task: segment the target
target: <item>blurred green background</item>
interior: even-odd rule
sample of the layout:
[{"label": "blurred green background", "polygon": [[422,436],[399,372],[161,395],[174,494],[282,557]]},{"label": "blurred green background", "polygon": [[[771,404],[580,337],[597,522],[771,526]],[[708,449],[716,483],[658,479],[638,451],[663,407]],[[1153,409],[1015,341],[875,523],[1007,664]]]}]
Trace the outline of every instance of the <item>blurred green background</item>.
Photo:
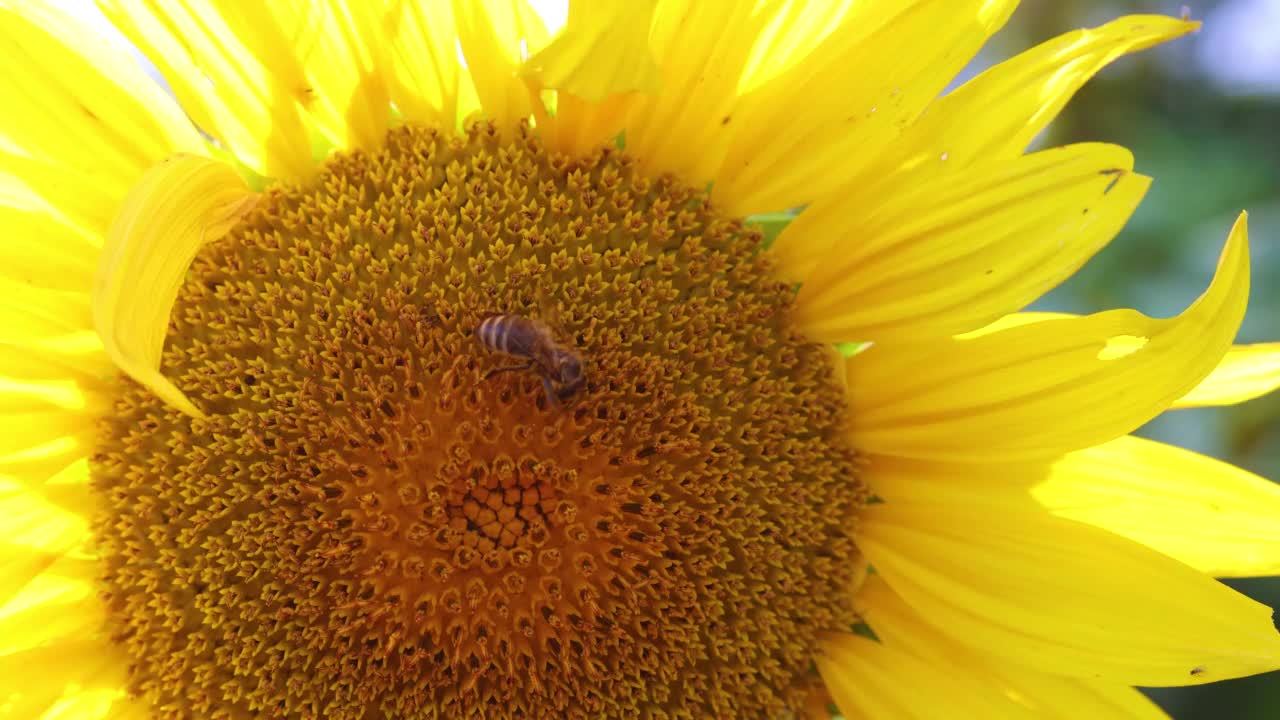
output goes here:
[{"label": "blurred green background", "polygon": [[[1280,339],[1280,0],[1204,0],[1185,4],[1191,18],[1205,22],[1199,33],[1119,60],[1087,85],[1037,144],[1056,145],[1082,141],[1107,141],[1132,149],[1138,171],[1156,178],[1151,189],[1125,230],[1077,275],[1037,304],[1037,309],[1082,312],[1129,306],[1152,316],[1166,317],[1180,312],[1207,287],[1223,243],[1239,210],[1248,209],[1253,266],[1250,306],[1238,343]],[[1280,481],[1280,393],[1239,407],[1171,412],[1144,428],[1139,434],[1199,451]],[[1125,13],[1182,14],[1184,3],[1146,0],[1024,0],[1008,26],[992,40],[966,76],[1069,29],[1096,26]],[[1177,720],[1280,719],[1280,673],[1195,687],[1153,689],[1151,695]],[[1256,599],[1280,610],[1280,577],[1228,583]]]}]

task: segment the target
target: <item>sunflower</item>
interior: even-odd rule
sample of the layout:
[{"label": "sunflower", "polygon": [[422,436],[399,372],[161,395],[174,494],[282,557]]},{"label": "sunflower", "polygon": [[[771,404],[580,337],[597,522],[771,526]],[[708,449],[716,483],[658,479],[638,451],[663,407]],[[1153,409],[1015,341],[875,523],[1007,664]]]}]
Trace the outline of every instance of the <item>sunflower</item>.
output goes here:
[{"label": "sunflower", "polygon": [[[1280,668],[1280,642],[1267,609],[1212,579],[1280,571],[1280,493],[1268,482],[1205,456],[1127,435],[1168,408],[1241,402],[1280,385],[1280,345],[1232,346],[1249,290],[1245,218],[1231,231],[1211,286],[1179,316],[1161,321],[1124,309],[1077,317],[1018,312],[1072,273],[1117,233],[1148,187],[1126,149],[1099,143],[1023,152],[1074,92],[1112,59],[1195,30],[1182,19],[1138,15],[1058,37],[939,95],[1015,7],[1014,0],[814,3],[571,2],[562,28],[517,0],[274,3],[101,1],[102,11],[128,42],[38,1],[3,8],[0,33],[15,70],[4,83],[3,430],[0,448],[0,714],[14,718],[726,718],[1161,717],[1134,687],[1205,683]],[[171,95],[137,68],[129,44],[155,63]]]}]

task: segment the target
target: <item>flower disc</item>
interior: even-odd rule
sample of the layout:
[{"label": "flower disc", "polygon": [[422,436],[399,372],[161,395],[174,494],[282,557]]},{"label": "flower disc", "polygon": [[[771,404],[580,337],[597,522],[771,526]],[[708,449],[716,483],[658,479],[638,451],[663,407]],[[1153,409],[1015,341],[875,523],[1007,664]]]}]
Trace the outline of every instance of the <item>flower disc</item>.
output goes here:
[{"label": "flower disc", "polygon": [[[197,256],[174,307],[162,368],[209,417],[196,421],[125,382],[91,467],[108,510],[99,523],[114,638],[134,657],[131,686],[166,717],[468,718],[473,717],[779,717],[799,711],[817,680],[811,665],[818,634],[854,623],[849,590],[857,558],[850,527],[863,497],[851,449],[840,439],[845,400],[824,347],[806,342],[784,319],[793,291],[773,278],[754,231],[716,214],[699,193],[669,178],[647,178],[614,148],[576,160],[547,152],[527,129],[508,139],[482,124],[460,138],[413,126],[392,131],[381,152],[338,155],[308,184],[273,188],[232,233]],[[475,327],[494,312],[539,319],[583,362],[588,382],[567,404],[550,402],[537,367],[490,373],[519,362],[477,342]]]}]

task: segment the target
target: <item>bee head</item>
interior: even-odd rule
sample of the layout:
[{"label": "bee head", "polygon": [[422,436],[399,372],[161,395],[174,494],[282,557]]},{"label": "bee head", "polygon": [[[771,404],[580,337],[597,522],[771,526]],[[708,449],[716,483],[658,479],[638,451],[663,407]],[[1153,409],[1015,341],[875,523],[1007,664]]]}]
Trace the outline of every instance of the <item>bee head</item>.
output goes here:
[{"label": "bee head", "polygon": [[564,385],[575,386],[581,383],[583,376],[583,372],[580,360],[574,354],[566,352],[560,352],[556,360],[556,366],[559,382]]}]

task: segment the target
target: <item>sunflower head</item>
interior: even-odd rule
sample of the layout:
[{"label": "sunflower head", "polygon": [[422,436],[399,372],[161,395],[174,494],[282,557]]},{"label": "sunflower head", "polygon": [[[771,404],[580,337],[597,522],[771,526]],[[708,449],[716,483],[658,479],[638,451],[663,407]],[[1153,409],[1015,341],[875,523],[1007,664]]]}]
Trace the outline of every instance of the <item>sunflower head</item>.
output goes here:
[{"label": "sunflower head", "polygon": [[[505,141],[491,124],[477,124],[461,137],[411,126],[391,131],[381,151],[335,155],[311,182],[271,189],[222,239],[197,255],[176,298],[162,367],[203,407],[196,421],[141,384],[122,386],[89,469],[105,506],[97,526],[115,638],[136,659],[130,684],[156,706],[184,707],[193,714],[260,707],[288,716],[378,712],[382,718],[508,712],[517,717],[624,717],[669,707],[704,714],[776,715],[801,705],[815,682],[811,656],[820,631],[855,621],[848,586],[857,553],[848,528],[862,493],[842,427],[844,404],[827,355],[784,320],[793,292],[773,277],[756,231],[718,215],[698,193],[670,179],[647,179],[627,155],[607,147],[577,159],[550,152],[527,126]],[[498,329],[487,346],[474,338],[486,317],[515,318],[543,313],[550,298],[565,329],[553,370],[570,383],[587,367],[590,381],[570,406],[547,396],[529,363],[501,375],[513,355],[537,355],[517,330]]]}]

